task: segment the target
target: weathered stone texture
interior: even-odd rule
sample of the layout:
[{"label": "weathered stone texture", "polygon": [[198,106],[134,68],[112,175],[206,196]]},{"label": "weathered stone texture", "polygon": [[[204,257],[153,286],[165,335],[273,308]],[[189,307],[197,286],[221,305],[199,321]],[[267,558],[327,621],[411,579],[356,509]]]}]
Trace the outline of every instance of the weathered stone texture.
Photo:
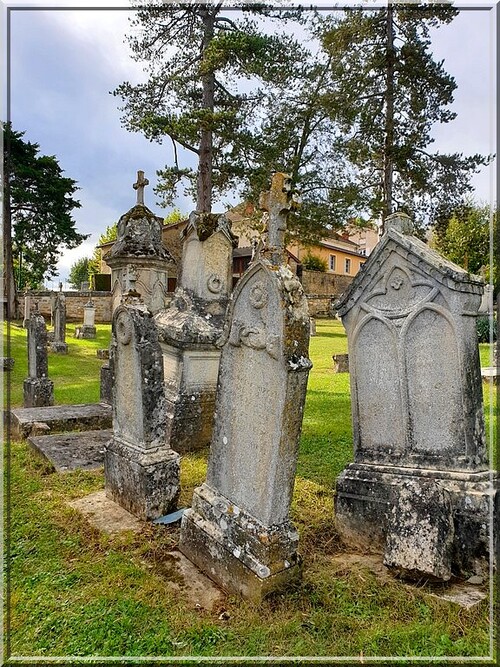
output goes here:
[{"label": "weathered stone texture", "polygon": [[192,509],[186,511],[182,520],[179,548],[204,571],[224,588],[255,600],[297,579],[300,574],[300,561],[297,551],[298,536],[289,519],[289,509],[293,488],[308,373],[312,363],[308,360],[309,318],[306,301],[299,281],[280,260],[282,256],[283,207],[272,215],[280,217],[275,228],[270,220],[269,247],[250,266],[236,287],[224,336],[218,382],[215,417],[206,482],[194,492]]},{"label": "weathered stone texture", "polygon": [[333,362],[333,368],[334,372],[339,373],[349,372],[349,354],[337,354],[332,356]]},{"label": "weathered stone texture", "polygon": [[179,456],[166,443],[166,403],[163,384],[163,361],[155,324],[149,311],[139,298],[129,295],[125,303],[116,310],[113,320],[110,364],[113,375],[113,438],[106,447],[105,462],[106,491],[117,503],[140,518],[147,520],[156,518],[171,511],[175,507],[179,491]]},{"label": "weathered stone texture", "polygon": [[[468,573],[478,567],[478,560],[487,558],[489,547],[482,526],[487,524],[494,489],[488,487],[488,460],[485,438],[478,348],[475,327],[475,318],[482,294],[482,281],[445,259],[409,233],[411,222],[407,216],[396,214],[388,219],[386,233],[337,306],[348,335],[355,461],[346,468],[337,481],[336,502],[336,524],[345,540],[362,548],[384,550],[386,541],[392,539],[391,562],[396,562],[395,543],[401,545],[405,527],[391,523],[392,509],[401,500],[397,491],[402,484],[422,484],[419,478],[429,476],[449,494],[453,509],[455,532],[452,563],[454,571]],[[437,542],[432,548],[427,539],[429,563],[435,553],[442,552],[444,574],[449,568],[445,560],[444,531],[433,533]],[[482,513],[477,518],[463,509],[461,493]],[[444,511],[444,495],[441,500],[436,486],[431,495],[436,501],[435,516]],[[466,534],[474,538],[463,544],[459,536]],[[390,530],[402,532],[391,537]]]},{"label": "weathered stone texture", "polygon": [[178,286],[169,307],[155,316],[163,353],[165,385],[167,404],[167,438],[174,450],[182,453],[199,449],[210,444],[220,352],[216,344],[222,334],[232,281],[232,249],[236,241],[230,230],[230,223],[221,215],[192,213],[184,233],[184,241],[181,273]]},{"label": "weathered stone texture", "polygon": [[28,332],[27,338],[28,356],[28,368],[29,376],[24,382],[23,388],[24,392],[24,407],[36,407],[53,405],[54,400],[53,387],[53,383],[48,377],[47,332],[44,319],[38,311],[31,313],[27,326]]}]

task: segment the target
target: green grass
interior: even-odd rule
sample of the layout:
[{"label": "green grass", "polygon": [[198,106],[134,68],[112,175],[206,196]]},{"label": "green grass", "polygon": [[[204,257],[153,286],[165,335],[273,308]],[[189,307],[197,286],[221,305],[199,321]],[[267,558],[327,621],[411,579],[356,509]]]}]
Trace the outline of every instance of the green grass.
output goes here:
[{"label": "green grass", "polygon": [[[469,611],[427,594],[423,588],[408,587],[395,580],[381,581],[364,566],[352,566],[346,561],[333,524],[332,486],[336,477],[353,456],[348,374],[334,374],[331,355],[347,351],[346,337],[340,322],[320,319],[310,352],[314,365],[310,376],[294,496],[291,513],[300,535],[300,548],[304,561],[303,582],[294,590],[269,598],[259,606],[229,596],[223,603],[228,619],[219,619],[221,609],[207,610],[196,608],[183,586],[175,588],[178,579],[165,554],[176,546],[180,528],[145,525],[141,533],[109,536],[95,529],[77,512],[68,507],[67,502],[103,488],[103,471],[54,474],[22,442],[12,442],[8,455],[10,511],[9,559],[10,571],[10,614],[8,634],[11,654],[29,656],[366,656],[488,656],[488,605],[486,600]],[[80,341],[67,337],[71,352],[66,356],[50,355],[49,368],[55,383],[56,403],[97,401],[100,360],[95,357],[95,348],[108,346],[109,327],[98,327],[98,341]],[[193,489],[205,479],[207,451],[182,457],[180,506],[189,505]],[[13,327],[11,353],[17,360],[12,380],[21,384],[25,374],[25,330]],[[12,394],[20,404],[20,388],[12,387]]]}]

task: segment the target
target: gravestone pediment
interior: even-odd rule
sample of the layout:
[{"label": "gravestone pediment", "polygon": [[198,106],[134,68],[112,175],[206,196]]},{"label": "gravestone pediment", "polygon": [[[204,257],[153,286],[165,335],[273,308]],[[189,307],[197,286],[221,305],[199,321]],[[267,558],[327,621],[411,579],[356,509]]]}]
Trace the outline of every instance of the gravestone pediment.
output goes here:
[{"label": "gravestone pediment", "polygon": [[143,204],[137,204],[123,215],[118,222],[117,239],[111,250],[106,257],[106,262],[111,265],[121,258],[137,257],[150,258],[162,261],[174,262],[173,258],[168,250],[162,243],[162,236],[163,220],[157,216]]},{"label": "gravestone pediment", "polygon": [[364,303],[367,307],[387,313],[410,312],[421,302],[434,299],[438,289],[444,293],[451,291],[464,293],[469,295],[464,302],[469,310],[473,310],[483,291],[483,282],[481,278],[471,274],[442,256],[416,237],[405,235],[393,229],[389,229],[369,257],[349,287],[334,305],[340,316],[344,316],[354,307]]}]

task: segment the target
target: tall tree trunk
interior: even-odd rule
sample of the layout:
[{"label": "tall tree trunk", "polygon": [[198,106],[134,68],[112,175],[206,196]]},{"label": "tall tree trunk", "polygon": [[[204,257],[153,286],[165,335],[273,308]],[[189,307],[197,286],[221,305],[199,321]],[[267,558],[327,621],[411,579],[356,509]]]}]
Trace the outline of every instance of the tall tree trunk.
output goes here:
[{"label": "tall tree trunk", "polygon": [[12,230],[10,200],[9,167],[8,146],[5,146],[7,157],[4,164],[3,193],[3,242],[4,264],[4,295],[6,299],[6,314],[7,320],[12,320],[16,318],[17,314],[17,296],[14,272],[12,250]]},{"label": "tall tree trunk", "polygon": [[382,232],[384,232],[386,217],[390,215],[393,211],[393,161],[394,139],[394,79],[395,61],[394,38],[393,5],[389,1],[387,10],[386,21],[386,79],[385,102],[385,125],[384,132],[385,136],[384,145],[383,172],[383,185]]},{"label": "tall tree trunk", "polygon": [[[211,70],[202,74],[202,109],[207,112],[208,119],[202,121],[199,149],[199,160],[197,182],[197,210],[201,212],[211,212],[212,200],[212,176],[213,154],[213,139],[211,126],[214,107],[215,79],[215,73]],[[207,5],[201,12],[204,30],[202,49],[202,66],[206,50],[214,36],[215,14],[216,10],[212,9]]]}]

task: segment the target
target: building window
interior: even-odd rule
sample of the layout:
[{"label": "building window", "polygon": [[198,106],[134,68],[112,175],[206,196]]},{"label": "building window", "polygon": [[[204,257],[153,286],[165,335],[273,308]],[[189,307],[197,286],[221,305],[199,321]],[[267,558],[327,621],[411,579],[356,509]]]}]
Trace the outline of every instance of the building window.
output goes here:
[{"label": "building window", "polygon": [[336,269],[336,256],[334,255],[330,255],[329,258],[329,269],[333,271]]},{"label": "building window", "polygon": [[345,273],[348,274],[351,272],[351,260],[349,259],[345,259]]}]

